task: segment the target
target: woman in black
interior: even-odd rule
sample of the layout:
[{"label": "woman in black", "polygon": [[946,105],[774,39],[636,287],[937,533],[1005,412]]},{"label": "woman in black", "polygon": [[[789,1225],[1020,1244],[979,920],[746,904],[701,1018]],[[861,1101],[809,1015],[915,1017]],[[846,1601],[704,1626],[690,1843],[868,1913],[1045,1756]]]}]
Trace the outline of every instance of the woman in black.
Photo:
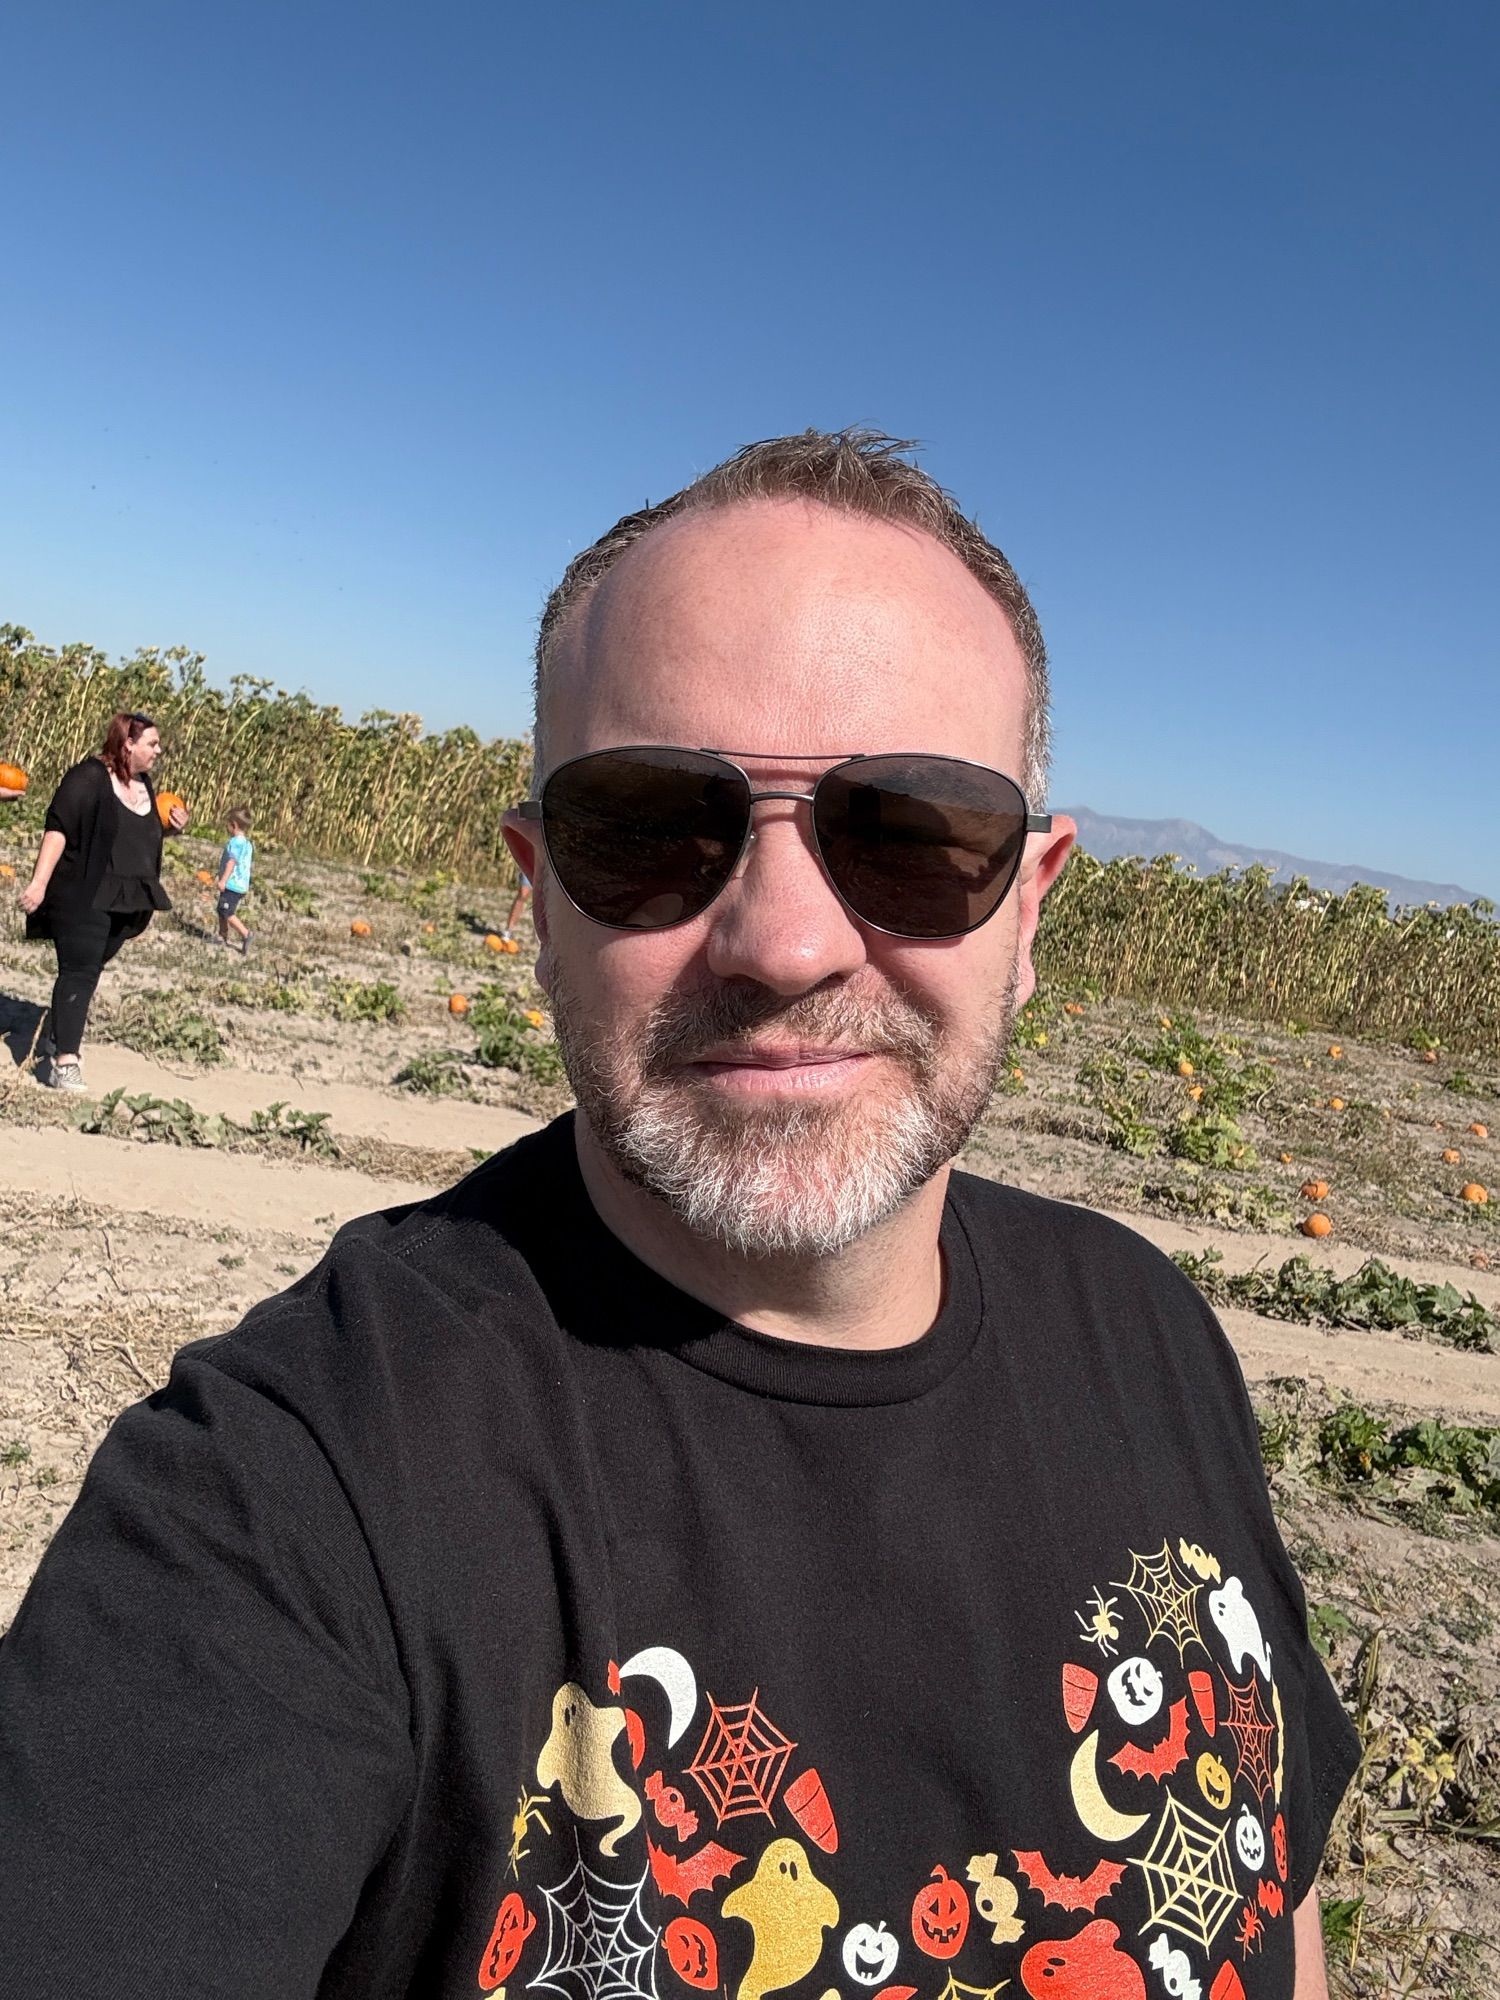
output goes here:
[{"label": "woman in black", "polygon": [[[102,751],[66,771],[48,808],[34,875],[18,899],[27,915],[27,936],[53,939],[59,971],[52,994],[49,1083],[66,1091],[83,1089],[80,1049],[89,1008],[101,971],[127,940],[143,933],[155,911],[171,908],[160,881],[163,830],[149,773],[161,751],[159,732],[149,716],[121,711],[112,718]],[[186,824],[186,812],[174,807],[169,822],[175,832]]]}]

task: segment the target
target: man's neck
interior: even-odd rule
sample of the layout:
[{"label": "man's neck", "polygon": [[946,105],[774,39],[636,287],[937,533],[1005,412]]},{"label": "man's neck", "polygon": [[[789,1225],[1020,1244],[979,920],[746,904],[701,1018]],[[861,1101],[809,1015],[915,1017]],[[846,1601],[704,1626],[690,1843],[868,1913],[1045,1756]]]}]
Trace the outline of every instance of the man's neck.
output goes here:
[{"label": "man's neck", "polygon": [[905,1345],[925,1335],[938,1316],[944,1295],[939,1233],[949,1169],[945,1167],[883,1223],[835,1256],[750,1260],[686,1228],[661,1201],[627,1181],[602,1150],[582,1113],[575,1114],[576,1148],[585,1185],[601,1219],[638,1259],[684,1292],[750,1328],[783,1338],[838,1348],[877,1350]]}]

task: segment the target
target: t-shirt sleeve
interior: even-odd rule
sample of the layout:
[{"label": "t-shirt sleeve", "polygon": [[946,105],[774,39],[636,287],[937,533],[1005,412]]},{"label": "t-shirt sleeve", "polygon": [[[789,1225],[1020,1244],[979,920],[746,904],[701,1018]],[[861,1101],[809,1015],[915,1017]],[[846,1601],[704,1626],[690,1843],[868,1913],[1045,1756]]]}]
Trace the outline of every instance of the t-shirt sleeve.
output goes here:
[{"label": "t-shirt sleeve", "polygon": [[213,1364],[211,1343],[178,1356],[168,1388],[120,1418],[102,1445],[0,1651],[0,1921],[9,1992],[35,1995],[107,1990],[115,2000],[170,1994],[310,1996],[407,1804],[413,1773],[406,1689],[373,1563],[336,1474],[299,1417]]}]

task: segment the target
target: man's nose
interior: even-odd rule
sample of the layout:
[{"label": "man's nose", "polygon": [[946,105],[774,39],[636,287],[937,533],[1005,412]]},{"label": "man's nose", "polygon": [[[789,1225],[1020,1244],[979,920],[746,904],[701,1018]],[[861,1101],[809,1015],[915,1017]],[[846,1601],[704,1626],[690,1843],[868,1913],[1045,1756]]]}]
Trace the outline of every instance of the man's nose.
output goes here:
[{"label": "man's nose", "polygon": [[867,962],[864,934],[832,888],[813,847],[807,804],[778,801],[755,807],[754,837],[735,877],[709,911],[708,964],[718,978],[745,977],[786,996],[809,991],[831,977],[846,976]]}]

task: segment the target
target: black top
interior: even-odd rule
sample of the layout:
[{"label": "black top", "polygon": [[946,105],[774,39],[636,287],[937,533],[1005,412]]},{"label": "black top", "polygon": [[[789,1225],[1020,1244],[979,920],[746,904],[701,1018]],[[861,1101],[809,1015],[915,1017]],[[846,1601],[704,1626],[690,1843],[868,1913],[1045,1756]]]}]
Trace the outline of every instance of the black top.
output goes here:
[{"label": "black top", "polygon": [[171,907],[158,878],[164,835],[153,799],[148,795],[147,811],[137,814],[116,796],[115,829],[106,868],[94,901],[94,908],[110,912],[130,913]]},{"label": "black top", "polygon": [[[26,918],[27,937],[50,937],[55,921],[67,922],[95,908],[114,846],[117,816],[123,812],[102,758],[91,755],[65,772],[46,811],[44,831],[62,833],[65,845],[40,908]],[[150,871],[157,899],[152,906],[161,910],[171,906],[159,882],[163,834],[150,777],[143,778],[152,805],[143,839],[149,839],[155,852]]]},{"label": "black top", "polygon": [[346,1227],[316,1270],[227,1335],[183,1350],[168,1387],[113,1426],[0,1651],[0,1938],[17,1994],[88,1991],[106,1950],[110,1996],[470,1996],[502,1987],[563,2000],[762,2000],[769,1995],[968,2000],[1000,1990],[1057,2000],[1141,2000],[1165,1992],[1286,2000],[1293,1992],[1291,1909],[1307,1895],[1358,1745],[1306,1635],[1304,1598],[1275,1528],[1237,1362],[1195,1288],[1139,1236],[1090,1212],[955,1174],[942,1228],[946,1303],[926,1337],[886,1353],[830,1352],[739,1328],[645,1269],[602,1225],[585,1195],[567,1118],[499,1155],[441,1197]]}]

